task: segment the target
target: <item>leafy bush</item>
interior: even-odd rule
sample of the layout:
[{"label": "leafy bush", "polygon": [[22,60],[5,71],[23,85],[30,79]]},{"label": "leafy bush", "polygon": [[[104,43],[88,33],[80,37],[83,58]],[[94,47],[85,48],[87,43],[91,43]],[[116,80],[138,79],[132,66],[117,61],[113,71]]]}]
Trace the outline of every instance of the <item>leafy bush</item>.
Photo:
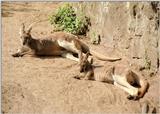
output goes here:
[{"label": "leafy bush", "polygon": [[101,38],[99,34],[96,34],[98,33],[92,30],[90,33],[92,34],[90,35],[91,37],[90,36],[91,40],[90,38],[91,43],[96,45],[100,44],[101,40]]},{"label": "leafy bush", "polygon": [[64,5],[58,9],[55,15],[53,14],[49,16],[49,20],[52,26],[53,25],[54,25],[56,30],[60,30],[72,33],[73,34],[81,35],[85,35],[88,30],[88,26],[90,23],[89,18],[88,18],[85,16],[81,14],[82,15],[77,16],[72,6],[68,4],[66,4]]}]

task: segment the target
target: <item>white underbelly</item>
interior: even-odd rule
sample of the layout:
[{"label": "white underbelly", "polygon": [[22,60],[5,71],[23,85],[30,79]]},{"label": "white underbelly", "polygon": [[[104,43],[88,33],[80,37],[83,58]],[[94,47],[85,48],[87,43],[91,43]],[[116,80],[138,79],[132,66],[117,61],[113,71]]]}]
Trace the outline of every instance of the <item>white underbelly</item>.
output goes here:
[{"label": "white underbelly", "polygon": [[78,53],[78,51],[76,47],[75,46],[74,42],[73,41],[71,42],[59,40],[57,41],[59,45],[59,46],[63,47],[65,49],[74,53]]}]

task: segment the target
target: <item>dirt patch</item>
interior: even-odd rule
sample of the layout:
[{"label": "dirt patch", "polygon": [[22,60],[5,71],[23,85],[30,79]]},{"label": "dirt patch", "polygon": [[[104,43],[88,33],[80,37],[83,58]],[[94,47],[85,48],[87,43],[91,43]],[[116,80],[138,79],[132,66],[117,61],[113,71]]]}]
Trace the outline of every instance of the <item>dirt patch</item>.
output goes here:
[{"label": "dirt patch", "polygon": [[[3,72],[2,81],[2,111],[5,113],[62,113],[60,112],[67,113],[108,113],[137,113],[141,112],[142,102],[148,99],[152,100],[153,104],[158,108],[160,107],[158,104],[158,82],[159,78],[155,77],[149,78],[150,84],[151,86],[148,91],[144,98],[139,101],[130,101],[126,99],[126,93],[120,90],[112,85],[93,81],[76,80],[73,77],[78,74],[78,66],[76,62],[66,59],[58,57],[52,57],[34,58],[30,57],[14,58],[10,55],[20,47],[19,33],[18,35],[21,22],[25,22],[26,26],[38,19],[43,19],[47,18],[48,14],[53,12],[59,5],[59,3],[53,2],[2,2],[2,55],[2,68]],[[33,27],[32,33],[35,37],[39,36],[43,36],[51,33],[52,27],[47,21],[45,21]],[[107,62],[99,61],[95,59],[94,62],[95,65],[103,65],[109,63]],[[94,48],[94,46],[90,46],[97,50],[101,49],[101,52],[109,51],[108,56],[112,52],[107,50],[103,47]],[[122,60],[122,64],[124,64]]]},{"label": "dirt patch", "polygon": [[1,87],[3,88],[2,91],[2,112],[5,113],[14,113],[12,112],[17,113],[31,113],[35,112],[35,111],[40,113],[42,111],[39,105],[40,101],[42,104],[43,102],[39,100],[33,95],[32,94],[29,90],[28,91],[26,87],[25,89],[22,85],[15,82],[5,82],[5,84]]}]

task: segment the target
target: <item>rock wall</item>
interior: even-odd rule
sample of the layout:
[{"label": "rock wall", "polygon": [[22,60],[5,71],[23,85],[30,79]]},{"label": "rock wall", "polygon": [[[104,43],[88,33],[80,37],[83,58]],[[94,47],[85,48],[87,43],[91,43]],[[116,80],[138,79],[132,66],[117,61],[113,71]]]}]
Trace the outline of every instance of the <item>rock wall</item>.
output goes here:
[{"label": "rock wall", "polygon": [[128,57],[139,64],[147,69],[150,69],[150,71],[154,72],[154,73],[158,71],[159,67],[160,51],[160,45],[159,47],[160,41],[160,31],[159,26],[160,10],[160,3],[158,2],[75,2],[77,3],[73,3],[73,5],[78,14],[81,12],[90,18],[91,22],[90,32],[86,36],[90,37],[92,42],[97,42],[98,40],[98,36],[100,36],[101,40],[100,45],[109,46],[113,48],[118,49],[123,55]]}]

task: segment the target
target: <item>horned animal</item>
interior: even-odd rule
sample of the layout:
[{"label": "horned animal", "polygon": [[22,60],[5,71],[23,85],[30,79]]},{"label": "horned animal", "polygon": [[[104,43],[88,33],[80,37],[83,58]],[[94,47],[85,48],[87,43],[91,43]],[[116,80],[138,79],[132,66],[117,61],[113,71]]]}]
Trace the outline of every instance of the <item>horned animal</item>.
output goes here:
[{"label": "horned animal", "polygon": [[[77,36],[66,32],[56,32],[49,36],[47,36],[44,38],[43,39],[37,38],[32,37],[31,33],[32,27],[34,24],[34,23],[29,26],[27,30],[25,30],[25,26],[23,22],[22,25],[20,29],[20,37],[22,44],[21,48],[19,49],[18,50],[16,53],[12,54],[13,57],[21,57],[25,55],[40,56],[61,56],[75,61],[79,62],[79,59],[81,52],[84,53],[89,52],[91,56],[92,55],[101,60],[108,61],[114,61],[122,59],[120,58],[110,58],[103,55],[94,51],[89,49],[89,48],[85,43],[80,40],[79,40]],[[78,55],[78,59],[76,56],[73,55],[77,54]]]},{"label": "horned animal", "polygon": [[130,94],[126,97],[129,99],[133,99],[135,100],[143,97],[147,90],[149,86],[149,83],[143,78],[139,76],[134,72],[130,69],[124,70],[125,74],[124,72],[125,75],[117,75],[115,72],[115,66],[111,66],[106,68],[107,67],[103,67],[103,70],[102,68],[99,74],[98,72],[99,68],[94,68],[93,63],[93,58],[89,60],[88,59],[89,53],[88,53],[84,56],[81,55],[80,60],[80,75],[76,76],[73,77],[77,79],[91,80],[95,80],[97,81],[109,83],[114,85],[120,88]]}]

